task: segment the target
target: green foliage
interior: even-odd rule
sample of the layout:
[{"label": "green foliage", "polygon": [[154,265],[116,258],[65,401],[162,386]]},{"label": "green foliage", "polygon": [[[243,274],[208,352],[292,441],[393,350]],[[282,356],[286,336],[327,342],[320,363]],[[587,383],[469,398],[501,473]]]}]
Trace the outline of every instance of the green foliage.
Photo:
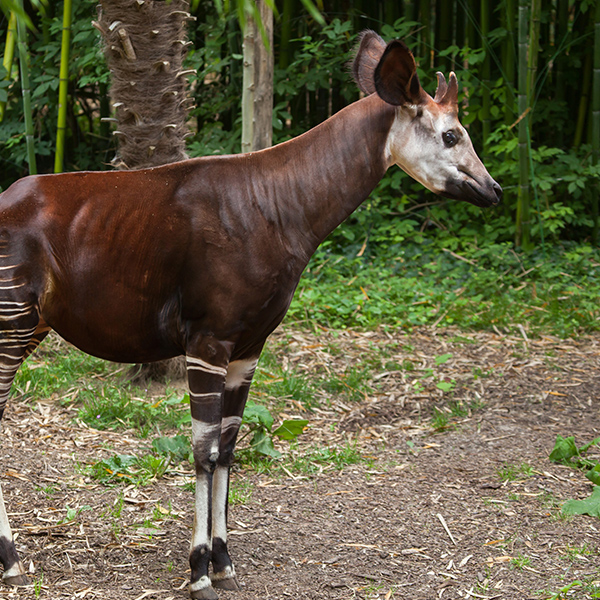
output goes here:
[{"label": "green foliage", "polygon": [[498,471],[498,475],[502,481],[514,481],[519,479],[530,478],[533,474],[533,469],[529,464],[525,463],[517,464],[505,463]]},{"label": "green foliage", "polygon": [[562,508],[562,512],[567,515],[587,515],[600,517],[600,463],[584,456],[589,449],[595,446],[600,448],[600,437],[595,439],[580,447],[577,446],[573,436],[565,438],[557,434],[557,437],[554,448],[548,457],[554,462],[581,469],[586,471],[586,476],[594,485],[593,491],[591,496],[583,500],[570,500],[564,503]]},{"label": "green foliage", "polygon": [[281,458],[281,453],[274,446],[274,438],[289,441],[295,440],[307,427],[309,421],[301,419],[284,420],[282,424],[273,431],[274,418],[266,407],[249,400],[246,405],[243,416],[242,423],[248,430],[241,438],[252,435],[248,448],[242,451],[247,461],[249,456],[259,455],[274,458]]},{"label": "green foliage", "polygon": [[587,594],[587,598],[595,599],[600,598],[600,588],[592,576],[589,581],[577,580],[573,581],[556,592],[547,594],[547,600],[566,600],[569,598],[578,598],[580,593]]},{"label": "green foliage", "polygon": [[171,462],[180,462],[186,460],[193,461],[193,455],[191,445],[188,437],[184,435],[177,435],[172,437],[161,437],[153,439],[152,444],[152,448],[158,455],[170,457]]},{"label": "green foliage", "polygon": [[109,429],[132,428],[142,437],[146,437],[153,431],[160,427],[174,427],[178,428],[190,422],[189,399],[186,394],[183,399],[177,395],[172,395],[162,400],[146,399],[137,395],[141,391],[134,386],[111,383],[100,386],[90,386],[79,391],[78,400],[81,404],[78,416],[89,425],[97,429]]},{"label": "green foliage", "polygon": [[114,455],[90,465],[87,470],[87,474],[93,479],[105,485],[125,484],[144,485],[151,479],[162,475],[167,464],[166,459],[162,458],[155,459],[151,461],[147,457],[141,458],[131,455]]},{"label": "green foliage", "polygon": [[[110,116],[98,110],[99,103],[104,103],[109,76],[103,57],[99,34],[92,24],[97,6],[96,0],[82,0],[75,4],[73,11],[72,38],[72,49],[70,62],[68,110],[69,114],[66,154],[66,167],[70,170],[92,169],[100,170],[111,157],[108,153],[112,143],[99,120],[103,116]],[[36,29],[29,32],[29,73],[32,92],[31,110],[34,121],[36,152],[39,172],[52,172],[58,109],[59,68],[62,30],[62,3],[32,17]],[[13,69],[12,79],[1,84],[0,99],[6,93],[7,106],[0,133],[0,189],[5,188],[19,177],[27,173],[20,81],[17,69]],[[4,38],[7,22],[0,21],[0,40]]]},{"label": "green foliage", "polygon": [[600,517],[600,486],[596,485],[593,489],[591,496],[583,500],[569,500],[565,502],[562,508],[563,513],[570,515],[586,515]]},{"label": "green foliage", "polygon": [[355,327],[371,328],[383,323],[406,328],[427,325],[456,325],[468,329],[497,329],[507,331],[519,331],[519,324],[533,334],[542,330],[564,337],[583,331],[598,331],[600,312],[597,299],[600,294],[600,251],[588,245],[562,244],[545,252],[537,251],[527,254],[517,254],[509,244],[478,244],[475,238],[450,239],[446,238],[369,249],[360,257],[356,256],[362,243],[343,245],[331,237],[314,256],[299,285],[287,318],[296,322],[315,323],[332,328]]}]

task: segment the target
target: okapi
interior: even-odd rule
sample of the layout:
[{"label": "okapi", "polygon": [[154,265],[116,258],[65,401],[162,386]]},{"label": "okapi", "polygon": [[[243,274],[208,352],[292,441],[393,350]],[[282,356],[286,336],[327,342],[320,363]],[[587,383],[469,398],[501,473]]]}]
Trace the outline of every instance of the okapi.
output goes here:
[{"label": "okapi", "polygon": [[[186,355],[192,420],[192,441],[196,474],[195,513],[190,554],[190,596],[195,599],[217,599],[215,588],[239,590],[227,545],[227,500],[230,465],[252,377],[266,338],[283,319],[302,273],[313,253],[326,236],[363,202],[393,163],[436,194],[486,207],[497,204],[503,192],[476,155],[468,134],[458,121],[458,81],[452,72],[447,83],[440,72],[434,99],[420,85],[413,56],[401,40],[385,43],[375,32],[362,33],[353,63],[354,78],[365,96],[301,136],[268,149],[248,154],[197,158],[155,168],[134,171],[86,172],[25,177],[0,194],[0,416],[4,409],[17,368],[52,328],[82,351],[111,361],[144,363]],[[0,560],[4,566],[3,581],[15,585],[27,584],[27,576],[16,550],[0,491]]]}]

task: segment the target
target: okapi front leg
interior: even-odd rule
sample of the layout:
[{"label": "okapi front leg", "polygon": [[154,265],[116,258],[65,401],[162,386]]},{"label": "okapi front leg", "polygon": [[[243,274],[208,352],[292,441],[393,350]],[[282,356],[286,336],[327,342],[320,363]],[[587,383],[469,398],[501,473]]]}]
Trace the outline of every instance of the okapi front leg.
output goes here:
[{"label": "okapi front leg", "polygon": [[186,358],[189,384],[192,421],[192,439],[196,476],[195,505],[195,514],[190,553],[191,576],[190,581],[190,596],[196,600],[212,600],[219,598],[212,587],[208,572],[211,559],[212,545],[212,503],[214,474],[218,464],[222,410],[222,396],[227,370],[226,366],[228,357],[223,348],[214,342],[197,349],[197,354],[204,350],[201,355],[211,357],[206,359],[188,354]]},{"label": "okapi front leg", "polygon": [[232,361],[229,365],[225,385],[223,415],[221,426],[221,438],[220,443],[218,465],[214,475],[213,488],[213,542],[212,557],[213,573],[211,577],[214,588],[229,590],[239,590],[234,568],[227,546],[227,523],[229,480],[229,472],[230,466],[233,461],[235,445],[251,383],[258,359]]}]

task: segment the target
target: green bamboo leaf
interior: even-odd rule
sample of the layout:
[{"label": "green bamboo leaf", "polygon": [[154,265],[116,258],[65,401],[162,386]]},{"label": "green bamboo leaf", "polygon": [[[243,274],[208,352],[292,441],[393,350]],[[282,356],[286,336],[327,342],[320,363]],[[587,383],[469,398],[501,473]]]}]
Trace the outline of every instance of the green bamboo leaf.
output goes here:
[{"label": "green bamboo leaf", "polygon": [[323,26],[326,24],[325,20],[320,12],[314,3],[310,0],[302,0],[302,4],[303,4],[305,8],[316,22]]}]

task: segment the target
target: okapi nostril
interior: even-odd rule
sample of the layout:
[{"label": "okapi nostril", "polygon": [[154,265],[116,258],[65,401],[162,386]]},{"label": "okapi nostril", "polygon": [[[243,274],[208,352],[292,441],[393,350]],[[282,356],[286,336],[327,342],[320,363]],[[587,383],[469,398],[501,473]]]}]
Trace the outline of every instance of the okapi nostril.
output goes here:
[{"label": "okapi nostril", "polygon": [[494,186],[494,191],[498,202],[500,202],[502,200],[503,194],[503,190],[501,186],[499,184],[495,183]]}]

